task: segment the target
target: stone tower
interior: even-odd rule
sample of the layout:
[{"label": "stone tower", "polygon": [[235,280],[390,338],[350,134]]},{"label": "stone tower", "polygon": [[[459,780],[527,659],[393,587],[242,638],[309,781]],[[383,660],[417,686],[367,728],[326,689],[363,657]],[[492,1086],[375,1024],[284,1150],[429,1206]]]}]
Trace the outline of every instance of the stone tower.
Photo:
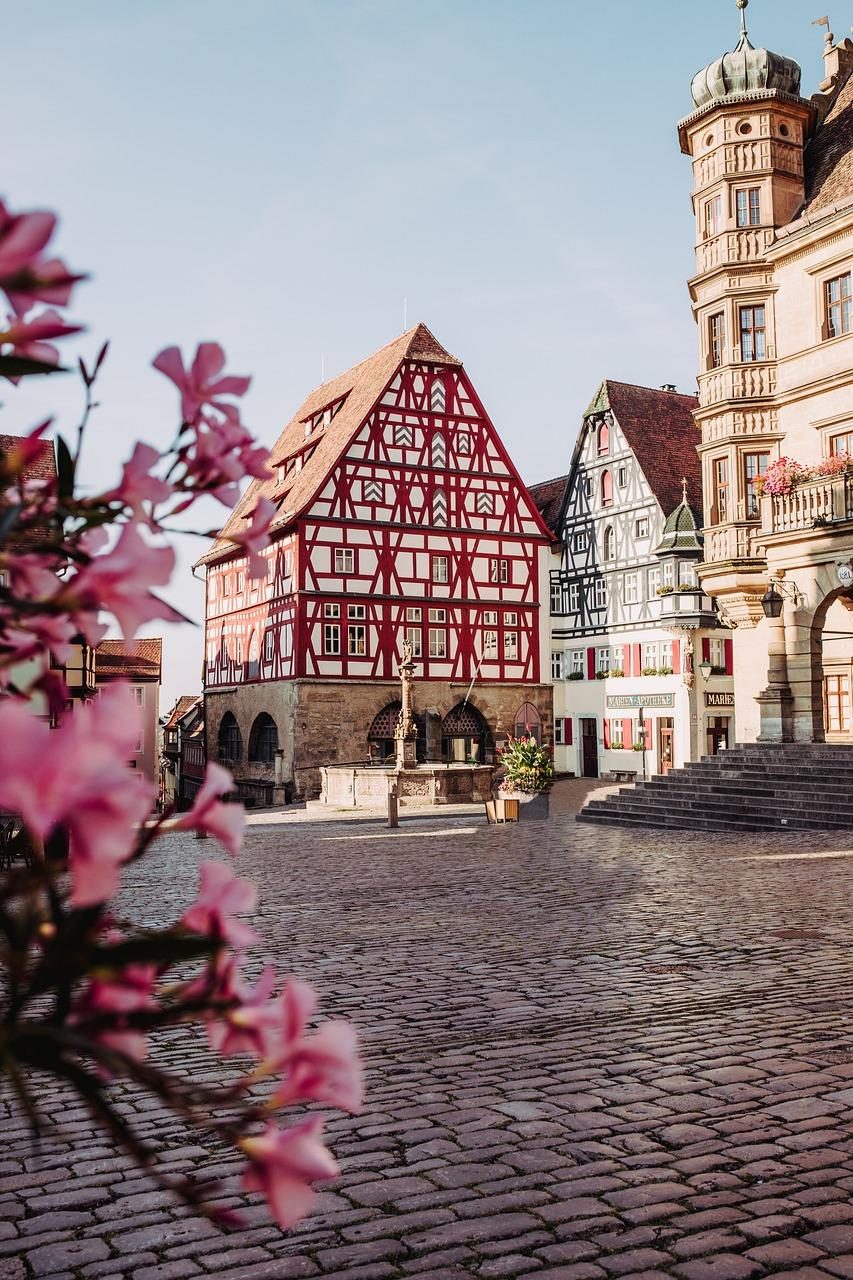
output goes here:
[{"label": "stone tower", "polygon": [[767,669],[743,652],[743,629],[753,628],[764,619],[760,601],[767,585],[766,562],[759,543],[761,478],[782,440],[777,403],[777,351],[774,268],[766,256],[778,230],[790,223],[804,203],[804,150],[816,124],[815,106],[800,95],[801,69],[795,61],[751,44],[746,28],[747,0],[737,0],[741,26],[738,46],[697,73],[690,85],[695,109],[678,126],[681,150],[692,157],[697,271],[688,284],[699,335],[699,406],[694,416],[700,430],[704,504],[705,561],[700,570],[704,590],[716,598],[723,618],[735,631],[736,705],[751,706],[767,679]]}]

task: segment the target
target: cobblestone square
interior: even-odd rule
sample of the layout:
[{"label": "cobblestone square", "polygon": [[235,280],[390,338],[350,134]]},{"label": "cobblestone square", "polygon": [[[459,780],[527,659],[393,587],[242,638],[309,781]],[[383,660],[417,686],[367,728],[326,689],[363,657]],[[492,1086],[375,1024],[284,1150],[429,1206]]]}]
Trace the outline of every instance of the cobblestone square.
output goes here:
[{"label": "cobblestone square", "polygon": [[[205,1148],[146,1100],[128,1093],[124,1103],[143,1135],[154,1135],[171,1170],[197,1169],[226,1179],[225,1203],[245,1206],[247,1228],[226,1235],[174,1203],[97,1134],[85,1110],[58,1093],[51,1108],[57,1138],[35,1154],[22,1120],[5,1108],[0,1159],[0,1276],[140,1280],[329,1278],[380,1280],[513,1277],[725,1280],[782,1275],[799,1280],[853,1276],[853,1029],[850,1024],[853,849],[845,833],[735,836],[624,831],[576,825],[572,816],[585,784],[561,782],[553,791],[551,821],[487,828],[481,816],[404,819],[396,832],[374,823],[301,821],[299,813],[251,826],[240,866],[262,885],[257,959],[309,978],[319,989],[323,1015],[352,1017],[361,1028],[368,1074],[368,1105],[361,1116],[331,1119],[329,1141],[344,1171],[310,1218],[288,1236],[270,1224],[264,1206],[238,1192],[232,1156]],[[196,861],[217,855],[215,844],[174,836],[129,876],[128,908],[149,922],[173,918],[194,895]],[[212,1070],[203,1045],[181,1033],[155,1047],[177,1067],[203,1078]]]}]

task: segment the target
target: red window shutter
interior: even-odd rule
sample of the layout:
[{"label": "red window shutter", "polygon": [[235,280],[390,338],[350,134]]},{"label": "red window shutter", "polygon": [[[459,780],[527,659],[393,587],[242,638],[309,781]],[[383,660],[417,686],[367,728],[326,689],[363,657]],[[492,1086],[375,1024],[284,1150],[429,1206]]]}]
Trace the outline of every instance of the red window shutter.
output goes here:
[{"label": "red window shutter", "polygon": [[564,722],[564,745],[571,746],[573,742],[573,718],[567,717]]},{"label": "red window shutter", "polygon": [[710,662],[710,639],[706,637],[702,639],[702,662]]},{"label": "red window shutter", "polygon": [[609,749],[610,745],[611,737],[610,720],[606,717],[603,722],[603,740],[605,749]]},{"label": "red window shutter", "polygon": [[673,654],[673,672],[678,675],[681,671],[680,640],[674,640],[672,652]]},{"label": "red window shutter", "polygon": [[641,647],[638,643],[631,646],[632,664],[632,676],[638,676],[641,672]]},{"label": "red window shutter", "polygon": [[725,661],[725,672],[728,676],[733,674],[733,643],[732,639],[725,639],[724,643]]},{"label": "red window shutter", "polygon": [[647,752],[652,749],[652,719],[645,719],[644,724],[645,745]]},{"label": "red window shutter", "polygon": [[587,649],[587,675],[589,679],[595,679],[596,674],[595,663],[595,650],[592,646]]},{"label": "red window shutter", "polygon": [[633,724],[632,719],[628,718],[623,720],[623,749],[630,749],[633,745]]}]

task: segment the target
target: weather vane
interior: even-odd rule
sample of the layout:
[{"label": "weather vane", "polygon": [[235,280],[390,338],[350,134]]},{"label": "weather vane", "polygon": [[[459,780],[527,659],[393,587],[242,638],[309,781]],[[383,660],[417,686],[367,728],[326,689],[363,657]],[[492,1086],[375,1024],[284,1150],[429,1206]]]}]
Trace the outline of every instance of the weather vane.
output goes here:
[{"label": "weather vane", "polygon": [[826,28],[826,32],[825,41],[826,45],[831,46],[834,40],[834,36],[830,29],[830,23],[828,15],[825,15],[815,20],[813,20],[812,25],[822,26]]}]

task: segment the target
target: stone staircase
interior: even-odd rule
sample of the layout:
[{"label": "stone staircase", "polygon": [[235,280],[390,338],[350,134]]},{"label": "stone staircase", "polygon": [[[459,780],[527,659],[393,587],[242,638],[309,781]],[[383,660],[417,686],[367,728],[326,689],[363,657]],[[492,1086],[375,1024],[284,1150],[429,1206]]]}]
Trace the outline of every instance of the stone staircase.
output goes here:
[{"label": "stone staircase", "polygon": [[636,785],[600,800],[591,800],[577,815],[577,821],[607,825],[712,831],[837,829],[853,828],[853,746],[818,744],[746,744]]}]

